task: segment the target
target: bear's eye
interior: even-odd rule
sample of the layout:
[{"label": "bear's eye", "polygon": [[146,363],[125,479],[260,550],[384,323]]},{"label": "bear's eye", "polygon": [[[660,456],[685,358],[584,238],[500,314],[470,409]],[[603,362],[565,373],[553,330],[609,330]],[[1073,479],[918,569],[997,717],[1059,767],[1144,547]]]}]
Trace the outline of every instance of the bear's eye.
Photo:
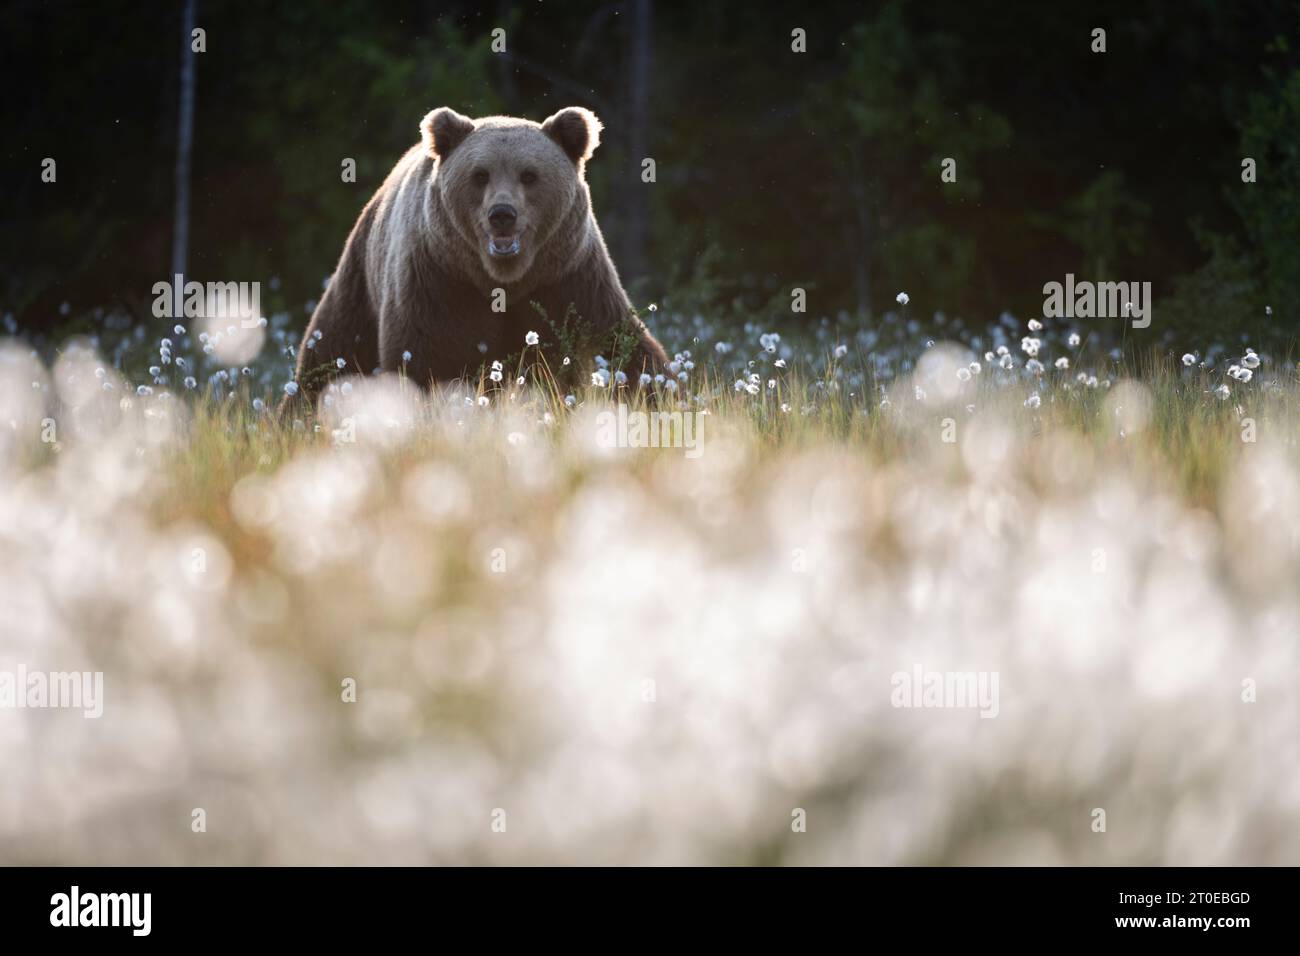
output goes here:
[{"label": "bear's eye", "polygon": [[521,181],[523,185],[528,186],[536,184],[538,177],[535,171],[529,170],[525,170],[521,175]]},{"label": "bear's eye", "polygon": [[473,181],[476,186],[481,187],[486,186],[489,181],[489,174],[487,170],[483,169],[478,169],[473,174]]}]

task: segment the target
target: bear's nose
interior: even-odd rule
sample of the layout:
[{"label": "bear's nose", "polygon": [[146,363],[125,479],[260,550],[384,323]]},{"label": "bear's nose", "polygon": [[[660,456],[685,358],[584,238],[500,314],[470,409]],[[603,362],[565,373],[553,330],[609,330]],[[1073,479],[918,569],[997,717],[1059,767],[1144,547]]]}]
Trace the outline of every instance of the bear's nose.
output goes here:
[{"label": "bear's nose", "polygon": [[507,230],[515,224],[517,217],[516,208],[507,204],[496,204],[489,210],[488,221],[495,230],[502,231]]}]

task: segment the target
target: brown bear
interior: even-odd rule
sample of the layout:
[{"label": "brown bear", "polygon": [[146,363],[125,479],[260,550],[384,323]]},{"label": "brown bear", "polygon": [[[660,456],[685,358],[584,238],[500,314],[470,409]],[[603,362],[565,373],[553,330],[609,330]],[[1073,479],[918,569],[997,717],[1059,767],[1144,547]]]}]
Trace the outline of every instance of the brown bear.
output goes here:
[{"label": "brown bear", "polygon": [[510,117],[468,118],[446,107],[430,111],[419,125],[423,141],[405,154],[361,212],[346,242],[337,268],[314,313],[299,351],[295,376],[301,397],[311,400],[332,373],[403,372],[422,385],[475,375],[485,362],[522,351],[528,331],[538,331],[553,371],[570,351],[574,363],[602,353],[635,384],[642,373],[656,374],[668,363],[663,349],[634,314],[592,211],[584,165],[599,144],[601,122],[585,108],[565,108],[541,123]]}]

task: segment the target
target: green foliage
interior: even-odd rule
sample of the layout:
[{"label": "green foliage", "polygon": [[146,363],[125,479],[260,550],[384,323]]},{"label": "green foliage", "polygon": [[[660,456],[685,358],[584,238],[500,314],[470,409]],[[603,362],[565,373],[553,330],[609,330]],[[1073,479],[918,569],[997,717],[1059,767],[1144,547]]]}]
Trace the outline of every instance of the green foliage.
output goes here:
[{"label": "green foliage", "polygon": [[[664,302],[709,317],[812,323],[845,311],[878,317],[906,289],[922,324],[937,309],[982,324],[1005,309],[1022,313],[1044,283],[1070,270],[1093,278],[1150,279],[1189,333],[1209,327],[1237,336],[1270,304],[1279,332],[1296,327],[1300,291],[1300,83],[1294,50],[1295,0],[1259,0],[1246,18],[1231,4],[1201,0],[1178,6],[1135,0],[1111,30],[1111,53],[1089,53],[1093,13],[1056,6],[986,9],[961,1],[801,9],[809,50],[797,54],[769,16],[740,16],[723,0],[653,7],[649,116],[635,131],[628,55],[634,43],[629,19],[612,7],[401,3],[383,8],[358,0],[305,7],[204,2],[200,9],[209,49],[198,58],[190,268],[195,277],[263,281],[264,302],[299,329],[358,212],[404,150],[416,143],[419,117],[441,104],[475,116],[502,111],[539,119],[570,103],[594,107],[606,128],[588,172],[598,217],[637,303]],[[75,7],[20,4],[0,14],[1,33],[26,39],[11,60],[17,73],[41,77],[32,94],[11,103],[0,309],[16,311],[24,332],[101,328],[100,306],[147,321],[148,289],[169,272],[176,138],[179,11],[162,15],[126,0]],[[648,246],[625,260],[630,224],[648,213]],[[59,159],[59,185],[42,185],[32,171],[46,154]],[[813,291],[807,314],[791,318],[788,295],[795,285]],[[1259,182],[1240,184],[1237,165],[1244,154],[1259,162]],[[499,24],[509,31],[509,54],[491,52],[488,31]],[[639,148],[657,159],[658,182],[641,183]],[[341,181],[343,159],[356,160],[356,183]],[[956,162],[956,181],[940,178],[946,159]]]},{"label": "green foliage", "polygon": [[1109,170],[1099,175],[1085,190],[1066,204],[1066,234],[1071,235],[1081,251],[1083,274],[1093,281],[1123,281],[1127,278],[1120,264],[1141,252],[1143,248],[1150,211],[1148,204],[1136,198],[1126,189],[1123,172]]},{"label": "green foliage", "polygon": [[1293,330],[1300,326],[1300,68],[1282,80],[1275,81],[1275,89],[1251,97],[1249,111],[1242,127],[1241,155],[1256,159],[1258,182],[1234,185],[1231,190],[1234,208],[1239,212],[1249,242],[1262,267],[1263,292],[1279,320],[1285,320]]},{"label": "green foliage", "polygon": [[[331,272],[346,234],[362,208],[403,151],[419,141],[418,123],[427,111],[443,104],[471,114],[495,112],[499,106],[488,82],[491,55],[486,44],[472,43],[448,21],[439,22],[428,36],[418,36],[381,20],[360,30],[368,5],[355,0],[318,9],[278,8],[279,22],[268,24],[258,54],[276,58],[277,69],[250,71],[242,80],[237,96],[256,105],[240,148],[257,152],[274,171],[277,200],[272,207],[276,267],[294,280],[299,299],[317,294],[321,277]],[[284,49],[274,38],[289,34],[321,35],[322,17],[334,25],[337,42],[325,53],[316,42]],[[356,160],[356,183],[343,182],[341,172],[343,158]],[[266,256],[257,256],[263,269],[272,267]]]},{"label": "green foliage", "polygon": [[1188,340],[1212,335],[1276,347],[1293,348],[1300,329],[1300,136],[1300,72],[1297,68],[1284,79],[1274,78],[1272,91],[1253,95],[1241,126],[1240,155],[1256,160],[1257,182],[1243,182],[1238,174],[1225,191],[1240,220],[1242,237],[1197,226],[1198,239],[1209,258],[1200,268],[1179,279],[1163,313],[1166,323]]},{"label": "green foliage", "polygon": [[[833,174],[821,182],[821,208],[829,223],[850,204],[854,225],[826,252],[848,272],[858,271],[858,306],[870,311],[888,303],[899,287],[924,285],[929,299],[950,303],[971,278],[976,252],[971,239],[940,225],[945,205],[972,201],[982,192],[978,158],[1009,143],[1011,130],[1007,120],[982,104],[970,102],[962,92],[965,83],[957,39],[944,33],[917,34],[906,25],[903,3],[889,2],[871,19],[854,25],[849,32],[841,70],[814,90],[812,109],[817,126],[839,130],[828,146]],[[941,174],[944,159],[955,160],[956,181],[943,182]],[[885,290],[873,289],[870,277],[880,268],[891,283]]]},{"label": "green foliage", "polygon": [[1185,348],[1227,339],[1249,341],[1256,347],[1276,344],[1277,325],[1263,322],[1263,305],[1260,300],[1260,264],[1231,237],[1202,231],[1200,237],[1210,257],[1204,265],[1176,282],[1172,295],[1158,303],[1159,329],[1170,344]]}]

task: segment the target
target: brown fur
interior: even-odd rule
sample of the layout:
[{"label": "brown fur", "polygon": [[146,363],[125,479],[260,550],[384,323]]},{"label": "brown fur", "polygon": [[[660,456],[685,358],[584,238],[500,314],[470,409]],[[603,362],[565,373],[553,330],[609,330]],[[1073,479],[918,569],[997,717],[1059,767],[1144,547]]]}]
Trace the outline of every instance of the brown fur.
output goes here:
[{"label": "brown fur", "polygon": [[[599,142],[600,123],[587,109],[564,109],[541,124],[509,117],[490,117],[474,121],[443,107],[428,114],[421,124],[422,142],[404,155],[363,210],[345,244],[339,265],[314,313],[299,352],[296,376],[302,397],[311,401],[323,383],[323,365],[333,375],[336,358],[344,358],[348,374],[401,370],[422,385],[474,375],[484,362],[521,351],[527,331],[538,331],[544,344],[558,338],[531,304],[538,303],[554,324],[561,324],[572,307],[577,318],[569,324],[581,352],[570,357],[576,362],[601,352],[609,357],[617,330],[631,338],[631,356],[622,366],[633,384],[642,371],[659,372],[667,362],[663,349],[633,313],[593,214],[583,167]],[[488,211],[499,202],[516,207],[520,252],[509,259],[492,257],[487,252]],[[493,289],[505,290],[505,312],[492,311]],[[560,354],[547,356],[552,369],[559,369]],[[533,185],[523,183],[525,172],[537,176]],[[308,349],[317,329],[323,336]],[[487,186],[474,178],[487,172]]]}]

